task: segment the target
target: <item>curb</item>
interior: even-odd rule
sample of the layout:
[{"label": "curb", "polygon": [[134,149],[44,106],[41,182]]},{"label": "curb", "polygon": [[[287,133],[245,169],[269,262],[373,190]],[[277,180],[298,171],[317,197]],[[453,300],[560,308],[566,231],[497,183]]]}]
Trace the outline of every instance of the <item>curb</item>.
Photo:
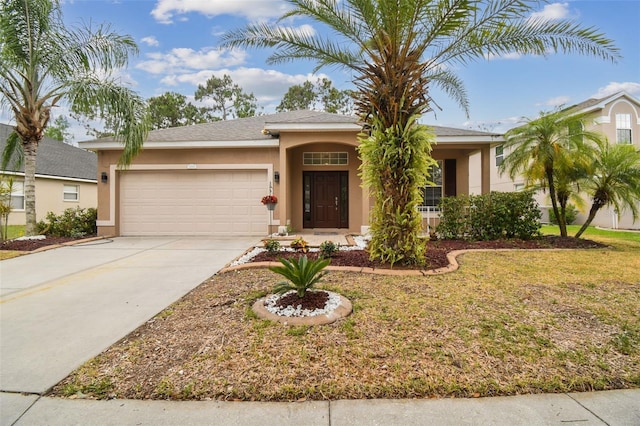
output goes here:
[{"label": "curb", "polygon": [[68,246],[73,246],[79,244],[105,239],[112,238],[112,236],[95,236],[97,237],[92,237],[84,239],[74,240],[59,244],[55,244],[46,246],[30,251],[26,251],[24,254],[38,253],[41,252],[57,248]]}]

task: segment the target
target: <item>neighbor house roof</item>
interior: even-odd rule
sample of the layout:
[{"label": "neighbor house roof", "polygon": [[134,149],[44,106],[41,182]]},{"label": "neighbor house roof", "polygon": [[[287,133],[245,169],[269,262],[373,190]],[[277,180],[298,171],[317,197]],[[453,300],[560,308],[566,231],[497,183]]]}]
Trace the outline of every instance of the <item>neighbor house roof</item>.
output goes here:
[{"label": "neighbor house roof", "polygon": [[[362,129],[362,125],[357,117],[309,110],[300,110],[273,114],[171,128],[150,131],[144,143],[144,149],[165,148],[229,147],[277,147],[279,143],[278,137],[281,131],[293,132],[298,131],[313,131],[317,132],[338,131],[349,131],[358,132]],[[463,129],[435,126],[431,126],[440,142],[468,140],[491,142],[501,137],[499,134]],[[88,149],[122,149],[122,144],[109,137],[95,140],[80,142],[81,146]]]},{"label": "neighbor house roof", "polygon": [[571,106],[565,109],[573,110],[577,113],[587,113],[603,109],[606,105],[616,100],[621,98],[625,98],[634,103],[640,105],[640,101],[632,96],[626,92],[622,91],[606,97],[598,98],[591,98],[587,100]]},{"label": "neighbor house roof", "polygon": [[[47,177],[59,177],[95,181],[97,180],[97,157],[95,153],[46,137],[39,142],[36,163],[36,175]],[[13,126],[0,123],[0,152],[3,151],[6,144],[6,140],[13,131]],[[12,160],[4,171],[24,174],[24,164],[17,168]]]}]

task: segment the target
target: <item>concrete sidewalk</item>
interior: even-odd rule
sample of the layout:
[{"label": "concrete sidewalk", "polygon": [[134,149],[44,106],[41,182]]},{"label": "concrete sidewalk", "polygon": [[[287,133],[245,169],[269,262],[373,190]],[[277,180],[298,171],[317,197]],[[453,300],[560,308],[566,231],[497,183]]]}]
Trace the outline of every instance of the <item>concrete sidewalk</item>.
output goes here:
[{"label": "concrete sidewalk", "polygon": [[325,426],[368,425],[408,426],[413,425],[507,425],[511,426],[538,425],[566,425],[571,424],[625,426],[640,425],[640,390],[621,390],[615,391],[584,393],[528,395],[507,397],[469,399],[313,401],[294,403],[236,402],[205,401],[199,402],[118,400],[103,401],[42,398],[34,395],[0,394],[0,411],[2,415],[2,425],[246,425],[321,425]]}]

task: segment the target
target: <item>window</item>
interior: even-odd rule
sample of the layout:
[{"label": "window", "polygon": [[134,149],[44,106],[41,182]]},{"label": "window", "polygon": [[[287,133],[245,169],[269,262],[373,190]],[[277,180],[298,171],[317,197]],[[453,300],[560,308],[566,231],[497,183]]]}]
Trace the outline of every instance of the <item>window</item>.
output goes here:
[{"label": "window", "polygon": [[[24,181],[13,181],[11,187],[10,202],[11,210],[25,210]],[[10,185],[6,182],[2,182],[2,187],[6,188]]]},{"label": "window", "polygon": [[348,165],[348,152],[303,152],[303,165]]},{"label": "window", "polygon": [[443,184],[442,161],[438,159],[438,164],[431,166],[428,179],[430,181],[435,185],[424,186],[423,191],[423,202],[421,206],[423,210],[425,210],[431,207],[437,207],[443,195]]},{"label": "window", "polygon": [[616,114],[616,137],[617,143],[622,144],[632,144],[631,118],[631,114]]},{"label": "window", "polygon": [[63,197],[64,201],[78,201],[79,199],[79,186],[77,185],[64,185],[63,192]]},{"label": "window", "polygon": [[514,190],[515,192],[519,192],[523,191],[525,186],[524,185],[523,183],[516,183],[518,184],[514,184]]},{"label": "window", "polygon": [[504,149],[503,145],[500,145],[495,147],[495,156],[496,166],[500,166],[503,163],[504,159]]}]

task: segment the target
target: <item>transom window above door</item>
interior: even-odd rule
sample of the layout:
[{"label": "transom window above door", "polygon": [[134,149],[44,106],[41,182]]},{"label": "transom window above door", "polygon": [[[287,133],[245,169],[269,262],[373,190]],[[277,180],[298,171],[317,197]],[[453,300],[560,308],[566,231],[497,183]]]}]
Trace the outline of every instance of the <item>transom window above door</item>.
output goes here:
[{"label": "transom window above door", "polygon": [[348,152],[303,152],[303,165],[348,165]]}]

